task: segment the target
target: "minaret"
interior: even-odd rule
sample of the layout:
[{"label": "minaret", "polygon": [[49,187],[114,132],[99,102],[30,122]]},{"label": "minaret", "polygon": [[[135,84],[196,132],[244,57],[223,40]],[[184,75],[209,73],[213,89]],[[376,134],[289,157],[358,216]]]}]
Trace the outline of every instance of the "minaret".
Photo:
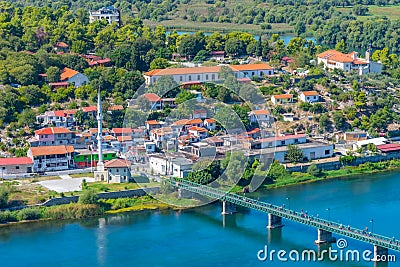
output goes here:
[{"label": "minaret", "polygon": [[98,90],[97,113],[98,129],[97,142],[98,140],[98,157],[99,159],[97,165],[97,171],[104,171],[104,167],[102,151],[102,118],[103,120],[102,112],[102,107],[101,100],[100,87]]}]

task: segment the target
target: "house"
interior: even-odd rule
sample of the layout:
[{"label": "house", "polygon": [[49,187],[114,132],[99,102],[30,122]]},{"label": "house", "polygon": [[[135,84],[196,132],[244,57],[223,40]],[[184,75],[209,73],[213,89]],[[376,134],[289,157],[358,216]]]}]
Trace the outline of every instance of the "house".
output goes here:
[{"label": "house", "polygon": [[56,90],[60,88],[68,88],[69,85],[71,85],[67,82],[51,82],[53,83],[49,83],[49,85],[52,90]]},{"label": "house", "polygon": [[283,115],[282,113],[283,119],[285,122],[290,122],[294,121],[294,114],[292,113],[284,113]]},{"label": "house", "polygon": [[109,24],[116,23],[120,26],[120,11],[112,6],[107,6],[109,7],[103,7],[98,10],[94,11],[89,11],[89,22],[92,23],[95,21],[105,19]]},{"label": "house", "polygon": [[86,118],[92,117],[95,118],[97,117],[97,106],[88,106],[86,107],[82,107],[82,111],[85,115]]},{"label": "house", "polygon": [[147,94],[143,94],[143,97],[147,99],[149,102],[152,110],[162,109],[162,100],[157,94],[151,93],[145,93]]},{"label": "house", "polygon": [[319,102],[320,100],[320,96],[318,92],[316,91],[304,91],[299,94],[299,99],[303,102],[313,103],[314,102]]},{"label": "house", "polygon": [[183,148],[183,151],[185,151],[200,158],[201,157],[215,157],[216,155],[216,147],[206,142],[196,142],[198,143],[194,143],[191,145]]},{"label": "house", "polygon": [[223,62],[225,59],[225,55],[226,55],[225,51],[212,51],[209,53],[210,59],[210,60],[214,60],[219,62]]},{"label": "house", "polygon": [[118,145],[113,147],[116,148],[120,151],[124,153],[128,150],[129,150],[129,148],[133,146],[133,140],[132,136],[118,136],[117,139],[117,143],[113,142],[110,143],[112,144],[116,144]]},{"label": "house", "polygon": [[149,132],[154,129],[160,128],[162,126],[158,121],[154,120],[149,120],[147,121],[146,122],[146,128]]},{"label": "house", "polygon": [[261,136],[261,132],[260,128],[255,128],[251,130],[246,133],[247,137],[249,137],[255,139],[259,138]]},{"label": "house", "polygon": [[88,62],[90,68],[91,67],[96,67],[98,66],[107,67],[111,66],[111,59],[107,58],[103,59],[93,60]]},{"label": "house", "polygon": [[378,146],[383,145],[388,143],[388,140],[384,137],[377,137],[379,138],[375,138],[358,141],[357,142],[353,144],[353,150],[357,150],[359,148],[364,148],[368,146],[370,144],[374,144],[372,145]]},{"label": "house", "polygon": [[77,110],[59,110],[57,111],[47,111],[44,113],[37,116],[36,117],[37,123],[38,123],[43,126],[67,127],[69,127],[75,125],[74,116]]},{"label": "house", "polygon": [[152,142],[144,142],[144,146],[146,150],[146,153],[155,153],[156,151],[156,143]]},{"label": "house", "polygon": [[68,53],[69,51],[69,45],[64,42],[58,42],[53,46],[55,47],[53,47],[56,52],[61,52]]},{"label": "house", "polygon": [[252,145],[252,148],[260,148],[262,149],[267,148],[271,148],[290,145],[294,145],[303,144],[307,142],[307,136],[304,134],[297,134],[295,135],[288,135],[269,137],[261,139],[255,140]]},{"label": "house", "polygon": [[206,118],[208,119],[205,119],[203,123],[205,128],[210,131],[212,131],[216,129],[216,120],[211,118]]},{"label": "house", "polygon": [[105,177],[107,183],[127,183],[132,180],[130,169],[130,165],[129,165],[127,160],[117,158],[111,160],[104,163],[104,167],[107,172],[107,177]]},{"label": "house", "polygon": [[60,77],[61,82],[69,82],[67,83],[72,84],[76,87],[79,87],[85,84],[88,84],[89,82],[88,77],[83,74],[79,72],[69,68],[65,67],[62,71]]},{"label": "house", "polygon": [[198,110],[194,110],[191,115],[191,119],[203,119],[207,118],[207,111],[204,109],[196,109]]},{"label": "house", "polygon": [[149,156],[150,169],[154,174],[165,175],[169,175],[181,178],[185,178],[190,171],[193,165],[193,162],[179,155],[172,155],[157,154]]},{"label": "house", "polygon": [[20,157],[18,158],[0,158],[0,162],[1,178],[8,174],[32,173],[33,162],[31,158],[27,157]]},{"label": "house", "polygon": [[397,143],[389,143],[391,144],[378,145],[377,148],[381,153],[389,154],[394,153],[399,153],[400,151],[400,145]]},{"label": "house", "polygon": [[[334,148],[332,144],[313,141],[315,142],[309,142],[296,145],[303,153],[304,159],[308,160],[312,160],[332,157],[333,155]],[[286,157],[288,149],[287,145],[274,148],[268,148],[263,151],[263,153],[268,154],[273,154],[274,159],[282,163],[288,162]]]},{"label": "house", "polygon": [[345,132],[344,135],[344,140],[347,142],[354,142],[359,141],[366,140],[368,136],[368,133],[366,132]]},{"label": "house", "polygon": [[74,152],[74,146],[59,145],[61,146],[47,146],[33,147],[29,148],[28,153],[27,151],[27,156],[33,160],[33,171],[36,172],[54,171],[67,170],[70,168],[75,167],[73,156]]},{"label": "house", "polygon": [[107,113],[111,114],[115,111],[123,111],[124,109],[125,108],[121,105],[112,105],[108,107],[107,112]]},{"label": "house", "polygon": [[277,95],[273,95],[271,98],[271,102],[276,105],[277,104],[284,104],[293,103],[293,95],[291,94],[281,94]]},{"label": "house", "polygon": [[186,128],[195,127],[203,127],[204,125],[202,120],[200,119],[190,119],[192,120],[188,120],[185,122]]},{"label": "house", "polygon": [[51,127],[49,128],[43,128],[35,131],[35,136],[29,140],[31,147],[45,146],[66,145],[71,145],[75,144],[75,133],[66,128],[60,127]]},{"label": "house", "polygon": [[[209,82],[216,81],[220,80],[219,73],[221,69],[221,66],[202,66],[200,67],[178,68],[156,69],[149,71],[144,74],[146,85],[150,85],[158,80],[161,76],[171,76],[175,81],[179,83],[192,82]],[[260,64],[254,64],[232,65],[227,65],[232,70],[234,75],[236,79],[245,78],[251,78],[254,76],[260,77],[266,75],[272,75],[274,70],[272,67],[267,64],[264,63]]]},{"label": "house", "polygon": [[370,49],[366,53],[365,59],[358,57],[358,52],[353,52],[346,54],[340,52],[335,50],[329,50],[324,52],[317,55],[317,60],[318,64],[323,64],[325,68],[332,69],[340,69],[344,71],[344,72],[348,72],[352,70],[357,70],[360,74],[373,73],[382,73],[382,64],[379,62],[375,62],[370,60]]},{"label": "house", "polygon": [[132,138],[133,133],[132,128],[128,128],[130,127],[126,128],[115,128],[111,129],[111,135],[115,137],[124,136],[131,136]]},{"label": "house", "polygon": [[162,128],[154,129],[150,131],[150,137],[149,135],[150,140],[154,142],[155,143],[157,147],[161,147],[162,143],[174,137],[175,135],[177,138],[177,135],[176,135],[171,127],[164,127]]},{"label": "house", "polygon": [[217,137],[213,136],[214,137],[211,137],[204,139],[204,141],[211,145],[215,146],[216,147],[220,147],[224,146],[224,140],[221,139]]},{"label": "house", "polygon": [[[98,156],[98,152],[89,150],[87,149],[81,149],[79,150],[75,150],[75,153],[73,157],[77,168],[92,168],[97,167],[98,160],[99,160]],[[115,151],[109,150],[103,150],[103,160],[106,161],[114,159],[117,157],[117,153]]]},{"label": "house", "polygon": [[196,137],[197,137],[201,140],[207,138],[208,134],[208,132],[206,128],[195,126],[193,126],[188,129],[189,135],[191,134]]},{"label": "house", "polygon": [[267,110],[252,110],[248,115],[249,119],[251,123],[260,123],[258,124],[265,123],[269,123],[271,120],[270,112]]}]

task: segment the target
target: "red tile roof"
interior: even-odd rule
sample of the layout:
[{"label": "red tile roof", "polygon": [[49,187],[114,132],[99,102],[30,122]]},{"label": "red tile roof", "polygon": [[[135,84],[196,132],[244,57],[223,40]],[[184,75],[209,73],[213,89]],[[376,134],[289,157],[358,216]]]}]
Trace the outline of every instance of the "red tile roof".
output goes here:
[{"label": "red tile roof", "polygon": [[132,136],[118,136],[117,138],[118,142],[125,142],[134,140],[132,138]]},{"label": "red tile roof", "polygon": [[143,95],[149,102],[156,102],[161,101],[161,98],[156,94],[152,93],[148,93]]},{"label": "red tile roof", "polygon": [[62,127],[51,127],[47,128],[43,128],[35,131],[35,135],[46,135],[59,134],[63,134],[72,133],[69,129]]},{"label": "red tile roof", "polygon": [[117,134],[132,134],[132,128],[113,128],[111,131],[112,133]]},{"label": "red tile roof", "polygon": [[90,112],[97,111],[97,106],[89,106],[87,107],[83,107],[82,110],[84,112]]},{"label": "red tile roof", "polygon": [[379,150],[385,153],[387,152],[391,152],[400,151],[400,145],[396,143],[390,143],[392,144],[388,144],[380,145],[376,146]]},{"label": "red tile roof", "polygon": [[18,165],[28,165],[33,164],[33,160],[28,157],[21,157],[17,158],[0,158],[0,166]]},{"label": "red tile roof", "polygon": [[274,95],[272,96],[276,99],[288,99],[293,98],[293,95],[291,94],[282,94],[278,95]]},{"label": "red tile roof", "polygon": [[111,111],[122,110],[125,108],[121,105],[113,105],[108,107],[108,111]]},{"label": "red tile roof", "polygon": [[107,168],[129,168],[129,165],[127,161],[123,159],[117,159],[119,158],[115,159],[105,162],[104,167]]},{"label": "red tile roof", "polygon": [[190,128],[187,130],[192,131],[203,132],[207,132],[207,129],[206,129],[202,127],[201,127],[194,126]]},{"label": "red tile roof", "polygon": [[197,124],[201,124],[203,121],[200,119],[194,119],[186,121],[185,125],[186,123],[186,125]]},{"label": "red tile roof", "polygon": [[63,69],[61,75],[60,74],[61,81],[63,81],[69,79],[78,74],[79,74],[79,72],[72,69],[66,67],[66,68]]},{"label": "red tile roof", "polygon": [[159,122],[155,120],[149,120],[145,122],[147,123],[145,124],[152,125],[159,125]]},{"label": "red tile roof", "polygon": [[267,110],[254,110],[251,112],[255,115],[268,115],[271,113]]},{"label": "red tile roof", "polygon": [[208,123],[214,123],[217,121],[214,119],[205,119],[204,121]]},{"label": "red tile roof", "polygon": [[52,87],[63,86],[67,86],[70,84],[67,82],[52,82],[54,83],[50,83],[48,84]]},{"label": "red tile roof", "polygon": [[30,150],[32,154],[33,157],[48,155],[59,155],[63,154],[72,153],[74,152],[74,147],[72,146],[68,146],[63,145],[59,146],[47,146],[31,147]]},{"label": "red tile roof", "polygon": [[305,91],[301,92],[304,96],[312,96],[319,95],[317,91]]},{"label": "red tile roof", "polygon": [[68,48],[69,46],[64,42],[57,42],[55,46],[58,47],[64,48]]},{"label": "red tile roof", "polygon": [[74,115],[75,114],[77,110],[56,110],[58,111],[54,111],[54,116],[63,117],[67,117],[71,115]]},{"label": "red tile roof", "polygon": [[251,64],[235,65],[231,65],[229,66],[232,70],[243,71],[262,70],[273,70],[274,68],[269,65],[264,63],[259,63],[261,64]]}]

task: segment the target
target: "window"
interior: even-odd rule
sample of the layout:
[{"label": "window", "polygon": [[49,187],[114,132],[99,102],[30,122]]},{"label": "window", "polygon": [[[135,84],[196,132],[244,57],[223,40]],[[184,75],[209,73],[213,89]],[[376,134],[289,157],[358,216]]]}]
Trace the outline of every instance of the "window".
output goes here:
[{"label": "window", "polygon": [[255,74],[255,72],[252,72],[252,76],[256,75]]},{"label": "window", "polygon": [[5,168],[7,167],[2,167],[3,170],[7,169]]},{"label": "window", "polygon": [[206,76],[206,80],[210,79],[209,78],[207,73]]},{"label": "window", "polygon": [[325,155],[329,155],[330,154],[330,150],[328,149],[329,150],[325,150]]},{"label": "window", "polygon": [[18,166],[16,166],[16,169],[20,169],[20,167]]},{"label": "window", "polygon": [[297,143],[299,142],[298,139],[295,139],[294,142]]},{"label": "window", "polygon": [[215,78],[215,74],[212,74],[212,79],[214,82]]},{"label": "window", "polygon": [[118,167],[116,170],[117,174],[119,171]]},{"label": "window", "polygon": [[189,75],[188,78],[189,81],[191,81],[191,75]]},{"label": "window", "polygon": [[285,145],[285,141],[283,141],[285,140],[281,141],[281,145]]},{"label": "window", "polygon": [[182,82],[183,81],[183,77],[181,75],[180,77],[180,81]]},{"label": "window", "polygon": [[201,76],[199,74],[197,77],[198,82],[199,81],[201,80]]}]

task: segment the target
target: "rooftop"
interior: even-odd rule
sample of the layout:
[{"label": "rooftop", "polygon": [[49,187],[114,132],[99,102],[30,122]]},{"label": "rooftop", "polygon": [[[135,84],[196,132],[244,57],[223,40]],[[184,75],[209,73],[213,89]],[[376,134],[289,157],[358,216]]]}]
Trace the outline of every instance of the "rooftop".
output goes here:
[{"label": "rooftop", "polygon": [[104,167],[107,168],[129,168],[129,165],[127,161],[126,160],[117,158],[118,159],[113,159],[109,161],[105,162]]},{"label": "rooftop", "polygon": [[66,68],[63,69],[60,76],[61,81],[67,80],[78,74],[79,74],[79,72],[72,69],[66,67]]},{"label": "rooftop", "polygon": [[18,165],[29,165],[33,163],[32,159],[31,159],[28,157],[20,157],[18,158],[0,158],[0,166]]},{"label": "rooftop", "polygon": [[52,127],[48,128],[43,128],[35,131],[35,135],[44,135],[61,134],[67,134],[72,133],[69,129],[61,127]]},{"label": "rooftop", "polygon": [[75,152],[74,151],[74,147],[72,146],[68,146],[63,145],[59,146],[47,146],[31,147],[30,150],[32,154],[33,157],[48,155],[61,155],[71,153]]}]

